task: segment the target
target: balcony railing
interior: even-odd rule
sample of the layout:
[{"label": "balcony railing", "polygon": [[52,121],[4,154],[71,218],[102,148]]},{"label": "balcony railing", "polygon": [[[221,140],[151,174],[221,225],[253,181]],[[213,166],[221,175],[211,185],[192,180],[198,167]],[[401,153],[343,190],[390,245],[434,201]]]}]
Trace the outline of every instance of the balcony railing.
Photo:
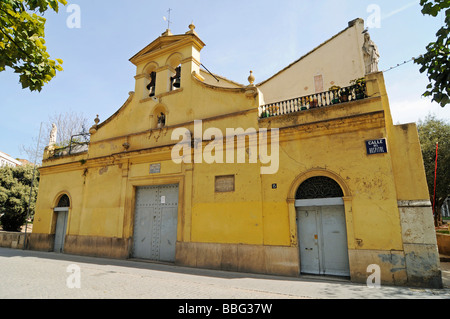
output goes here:
[{"label": "balcony railing", "polygon": [[265,118],[283,115],[317,108],[328,107],[337,104],[367,98],[365,81],[360,79],[353,85],[343,88],[335,87],[328,91],[278,102],[268,104],[259,107],[259,118]]},{"label": "balcony railing", "polygon": [[57,148],[55,149],[53,157],[57,157],[69,155],[73,155],[85,152],[88,150],[90,141],[90,134],[86,133],[87,134],[80,134],[71,136],[71,139],[69,145],[65,147]]}]

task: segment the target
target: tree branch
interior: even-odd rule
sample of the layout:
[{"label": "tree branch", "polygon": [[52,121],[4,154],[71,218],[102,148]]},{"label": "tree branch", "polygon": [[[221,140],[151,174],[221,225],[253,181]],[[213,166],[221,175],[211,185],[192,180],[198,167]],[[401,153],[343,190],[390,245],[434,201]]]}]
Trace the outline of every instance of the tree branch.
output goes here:
[{"label": "tree branch", "polygon": [[2,27],[0,25],[0,30],[14,45],[23,53],[28,57],[29,60],[30,58],[30,63],[33,59],[33,58],[17,44],[9,35],[10,34],[5,33]]}]

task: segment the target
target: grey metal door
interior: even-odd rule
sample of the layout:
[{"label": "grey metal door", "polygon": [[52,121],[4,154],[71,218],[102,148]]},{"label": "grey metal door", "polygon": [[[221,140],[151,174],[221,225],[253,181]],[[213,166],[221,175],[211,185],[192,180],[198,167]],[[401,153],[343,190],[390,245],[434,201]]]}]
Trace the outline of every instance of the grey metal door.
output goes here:
[{"label": "grey metal door", "polygon": [[318,233],[317,225],[318,211],[314,208],[306,208],[304,209],[298,209],[297,212],[299,243],[301,267],[301,272],[311,274],[320,274],[319,256]]},{"label": "grey metal door", "polygon": [[344,206],[323,206],[321,209],[321,232],[323,240],[322,249],[323,270],[325,275],[350,276],[349,265],[348,248]]},{"label": "grey metal door", "polygon": [[175,248],[177,237],[178,205],[178,185],[162,185],[160,186],[152,186],[138,187],[136,191],[136,197],[133,244],[133,257],[158,261],[164,261],[171,262],[175,261]]},{"label": "grey metal door", "polygon": [[62,253],[64,249],[64,244],[67,227],[68,210],[62,210],[58,211],[54,210],[57,214],[56,229],[55,233],[54,250],[55,252]]},{"label": "grey metal door", "polygon": [[318,207],[297,207],[298,232],[301,263],[301,272],[311,274],[346,276],[350,275],[349,267],[347,237],[344,206],[322,206]]}]

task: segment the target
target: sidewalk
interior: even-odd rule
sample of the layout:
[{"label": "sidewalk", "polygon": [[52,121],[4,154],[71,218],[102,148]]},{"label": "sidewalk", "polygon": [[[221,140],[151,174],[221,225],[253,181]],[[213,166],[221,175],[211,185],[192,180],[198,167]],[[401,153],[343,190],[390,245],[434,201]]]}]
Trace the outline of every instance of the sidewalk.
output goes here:
[{"label": "sidewalk", "polygon": [[[450,299],[450,285],[443,289],[430,289],[384,286],[377,288],[370,288],[363,284],[357,284],[344,280],[310,276],[303,276],[296,278],[210,270],[131,260],[115,260],[100,258],[0,248],[0,299],[29,298],[52,299],[56,298],[72,299],[180,299],[188,301],[194,299],[249,299],[253,300],[270,299]],[[81,289],[69,289],[66,285],[67,280],[73,273],[67,268],[74,265],[80,270]],[[442,272],[448,284],[450,282],[450,263],[442,263]]]}]

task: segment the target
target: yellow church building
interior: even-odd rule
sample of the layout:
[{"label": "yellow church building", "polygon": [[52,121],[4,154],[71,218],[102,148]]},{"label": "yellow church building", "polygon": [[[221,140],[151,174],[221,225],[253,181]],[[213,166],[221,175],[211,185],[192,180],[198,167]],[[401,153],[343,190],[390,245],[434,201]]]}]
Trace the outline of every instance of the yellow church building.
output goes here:
[{"label": "yellow church building", "polygon": [[379,53],[360,18],[349,22],[348,27],[265,81],[256,84],[257,70],[250,71],[249,84],[243,85],[211,73],[202,67],[200,53],[204,45],[192,24],[185,34],[173,35],[169,29],[130,59],[136,68],[135,87],[121,108],[102,121],[97,117],[90,131],[90,143],[56,149],[52,137],[44,155],[33,229],[27,246],[31,249],[122,259],[142,259],[193,267],[290,276],[309,274],[349,277],[352,282],[364,283],[378,270],[382,284],[442,288],[442,281],[432,215],[416,124],[393,125],[383,74],[377,68]]}]

